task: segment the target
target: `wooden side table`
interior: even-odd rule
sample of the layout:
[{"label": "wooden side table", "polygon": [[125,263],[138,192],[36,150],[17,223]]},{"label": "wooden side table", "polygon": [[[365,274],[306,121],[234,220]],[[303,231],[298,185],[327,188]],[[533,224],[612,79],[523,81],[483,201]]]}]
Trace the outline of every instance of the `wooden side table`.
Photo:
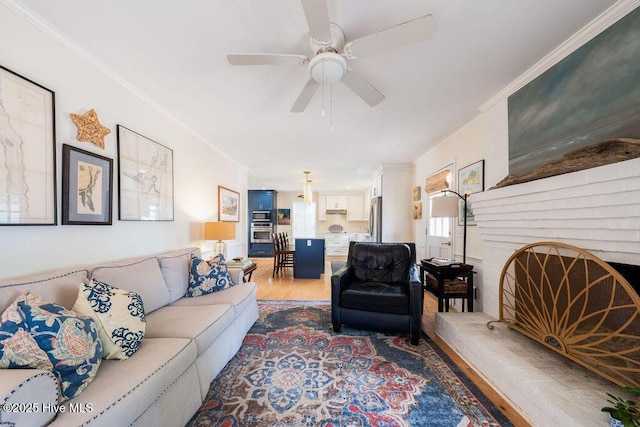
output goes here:
[{"label": "wooden side table", "polygon": [[420,273],[423,289],[432,293],[438,298],[438,312],[449,311],[449,300],[453,298],[463,298],[463,312],[464,310],[464,300],[467,300],[468,308],[468,312],[473,312],[473,276],[475,273],[472,265],[453,262],[442,262],[435,259],[423,259],[420,263]]},{"label": "wooden side table", "polygon": [[241,263],[236,264],[235,265],[233,261],[227,262],[228,268],[238,268],[243,270],[243,282],[245,283],[251,280],[252,273],[257,269],[257,264],[253,263],[249,264],[250,265],[240,264]]}]

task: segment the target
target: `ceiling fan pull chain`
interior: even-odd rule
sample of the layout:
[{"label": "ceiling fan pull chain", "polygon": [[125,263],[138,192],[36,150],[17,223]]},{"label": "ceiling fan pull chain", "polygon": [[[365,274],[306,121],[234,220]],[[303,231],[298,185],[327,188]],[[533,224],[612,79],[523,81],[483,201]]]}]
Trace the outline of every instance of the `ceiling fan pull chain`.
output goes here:
[{"label": "ceiling fan pull chain", "polygon": [[330,102],[329,100],[330,106],[329,105],[330,113],[330,125],[329,129],[331,133],[333,130],[333,94],[332,87],[333,89],[333,84],[330,84]]},{"label": "ceiling fan pull chain", "polygon": [[323,57],[322,62],[322,117],[325,117],[325,74],[324,76],[325,68],[325,61]]}]

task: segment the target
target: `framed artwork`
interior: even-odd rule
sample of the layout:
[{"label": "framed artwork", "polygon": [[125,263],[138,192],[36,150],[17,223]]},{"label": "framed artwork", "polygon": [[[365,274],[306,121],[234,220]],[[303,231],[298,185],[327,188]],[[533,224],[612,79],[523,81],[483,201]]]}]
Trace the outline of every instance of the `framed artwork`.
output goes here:
[{"label": "framed artwork", "polygon": [[421,190],[420,186],[414,186],[412,192],[413,190],[413,201],[420,201],[421,199]]},{"label": "framed artwork", "polygon": [[224,187],[218,185],[218,220],[224,222],[239,222],[239,193]]},{"label": "framed artwork", "polygon": [[291,225],[291,222],[290,209],[286,208],[287,209],[277,209],[277,225]]},{"label": "framed artwork", "polygon": [[[637,8],[563,59],[513,94],[508,99],[509,176],[512,182],[524,182],[550,175],[541,166],[552,163],[570,152],[606,141],[614,141],[620,138],[640,138],[640,86],[637,81],[640,70],[640,8]],[[582,162],[582,169],[601,165],[589,158]]]},{"label": "framed artwork", "polygon": [[55,96],[54,92],[1,66],[0,67],[0,183],[0,225],[57,225],[56,186]]},{"label": "framed artwork", "polygon": [[112,159],[108,158],[83,150],[64,144],[63,148],[62,203],[62,225],[112,225],[112,186],[113,178]]},{"label": "framed artwork", "polygon": [[139,134],[119,124],[117,130],[118,159],[119,171],[119,187],[118,191],[119,205],[119,219],[125,221],[174,221],[174,190],[173,151],[169,148]]},{"label": "framed artwork", "polygon": [[414,220],[417,220],[422,219],[422,203],[423,202],[419,201],[413,203],[412,215]]},{"label": "framed artwork", "polygon": [[[458,170],[458,193],[461,195],[467,194],[467,225],[476,225],[472,207],[471,194],[484,191],[484,160],[481,160]],[[458,225],[464,225],[464,201],[460,199]]]}]

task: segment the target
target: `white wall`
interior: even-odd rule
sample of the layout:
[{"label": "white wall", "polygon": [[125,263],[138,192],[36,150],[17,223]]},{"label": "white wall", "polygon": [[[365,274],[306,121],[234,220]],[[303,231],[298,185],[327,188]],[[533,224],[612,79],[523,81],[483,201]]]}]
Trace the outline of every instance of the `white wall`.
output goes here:
[{"label": "white wall", "polygon": [[[229,256],[246,254],[246,208],[247,170],[235,161],[226,157],[206,141],[186,129],[170,117],[132,93],[49,34],[27,20],[4,4],[0,5],[0,65],[40,84],[55,92],[56,124],[57,200],[58,224],[61,218],[61,176],[62,144],[68,144],[114,159],[113,226],[0,226],[0,278],[7,278],[47,270],[158,252],[193,245],[208,251],[213,243],[203,241],[203,221],[217,219],[217,186],[222,185],[241,193],[241,211],[236,243],[230,241]],[[175,220],[171,222],[118,222],[116,124],[121,124],[172,149],[174,158],[174,200]],[[69,113],[84,113],[91,108],[95,109],[102,124],[112,130],[105,140],[106,146],[104,150],[88,142],[79,142],[76,138],[77,129],[70,118]]]},{"label": "white wall", "polygon": [[[558,241],[575,245],[593,252],[604,260],[640,264],[640,158],[629,161],[492,190],[472,196],[474,212],[478,226],[468,227],[467,258],[478,273],[476,280],[479,292],[477,308],[497,318],[498,309],[499,276],[506,260],[518,248],[536,241]],[[508,175],[508,134],[507,97],[636,7],[633,1],[623,0],[579,32],[499,93],[483,107],[481,113],[455,133],[446,137],[435,147],[416,160],[414,168],[414,184],[424,186],[425,177],[451,163],[455,164],[454,182],[459,168],[481,159],[485,159],[485,190],[490,188]],[[428,219],[429,207],[425,201],[423,221],[415,221],[414,234],[418,248],[425,254],[425,230]],[[462,227],[455,227],[455,258],[462,256]]]}]

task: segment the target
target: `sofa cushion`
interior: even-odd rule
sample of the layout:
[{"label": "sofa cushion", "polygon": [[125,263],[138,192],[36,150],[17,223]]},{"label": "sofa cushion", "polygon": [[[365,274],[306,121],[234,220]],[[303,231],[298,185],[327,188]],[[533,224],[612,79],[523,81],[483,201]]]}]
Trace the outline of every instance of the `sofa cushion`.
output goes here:
[{"label": "sofa cushion", "polygon": [[[145,338],[138,351],[126,360],[103,360],[99,375],[85,392],[68,402],[68,408],[72,404],[85,411],[67,411],[59,414],[49,427],[61,427],[87,425],[108,426],[127,426],[134,425],[137,419],[192,367],[196,356],[196,345],[189,340],[176,338],[152,339]],[[197,399],[199,395],[197,391],[200,383],[194,378],[192,387],[195,393],[181,397],[187,400]],[[193,401],[181,402],[181,405],[192,405]],[[154,425],[164,425],[160,419]]]},{"label": "sofa cushion", "polygon": [[189,286],[186,295],[188,297],[194,297],[207,294],[225,289],[233,285],[232,279],[228,272],[227,265],[222,255],[218,255],[219,259],[208,262],[199,257],[192,256],[189,272]]},{"label": "sofa cushion", "polygon": [[351,259],[351,263],[356,281],[372,281],[390,283],[399,283],[408,281],[410,267],[412,263],[411,255],[411,251],[408,245],[399,243],[395,244],[356,243],[352,248]]},{"label": "sofa cushion", "polygon": [[409,313],[409,297],[406,286],[372,281],[365,282],[354,282],[348,285],[341,293],[342,307],[346,308],[384,313],[399,314],[404,315]]},{"label": "sofa cushion", "polygon": [[234,308],[236,318],[245,310],[247,306],[255,303],[255,295],[257,291],[257,285],[253,282],[247,282],[216,292],[194,298],[183,298],[171,304],[171,306],[205,306],[219,304],[225,304],[230,305]]},{"label": "sofa cushion", "polygon": [[197,345],[198,355],[202,354],[216,339],[221,333],[234,322],[234,312],[231,306],[222,304],[207,306],[168,306],[148,315],[146,336],[150,338],[159,338],[172,337],[193,339]]},{"label": "sofa cushion", "polygon": [[91,276],[101,282],[106,283],[119,288],[135,292],[141,297],[144,303],[145,312],[149,313],[170,303],[170,295],[162,274],[157,258],[154,257],[123,264],[116,264],[96,267],[91,272]]},{"label": "sofa cushion", "polygon": [[[21,312],[24,320],[22,324],[28,326],[28,332],[35,340],[39,348],[45,352],[51,363],[51,368],[59,379],[61,399],[65,400],[74,397],[83,391],[96,375],[102,358],[102,346],[98,336],[97,328],[92,319],[78,314],[52,302],[45,300],[38,296],[28,292],[16,300],[17,309]],[[5,344],[3,359],[7,356],[7,348]],[[10,354],[16,354],[14,346]],[[42,362],[39,357],[38,363]],[[39,365],[34,367],[41,368]]]},{"label": "sofa cushion", "polygon": [[62,270],[21,278],[0,281],[0,312],[5,310],[8,307],[21,295],[28,291],[68,308],[73,306],[77,293],[78,285],[87,280],[88,272],[86,269],[77,269],[73,270]]},{"label": "sofa cushion", "polygon": [[108,359],[127,359],[138,349],[144,336],[145,330],[145,316],[143,302],[139,295],[133,292],[117,288],[94,279],[88,284],[81,284],[79,288],[78,297],[74,306],[73,310],[90,317],[97,323],[100,340],[103,345],[103,358]]},{"label": "sofa cushion", "polygon": [[170,302],[173,302],[185,296],[189,285],[189,271],[191,255],[200,256],[200,250],[197,248],[189,248],[187,250],[165,254],[159,257],[160,267],[166,284],[170,294]]}]

